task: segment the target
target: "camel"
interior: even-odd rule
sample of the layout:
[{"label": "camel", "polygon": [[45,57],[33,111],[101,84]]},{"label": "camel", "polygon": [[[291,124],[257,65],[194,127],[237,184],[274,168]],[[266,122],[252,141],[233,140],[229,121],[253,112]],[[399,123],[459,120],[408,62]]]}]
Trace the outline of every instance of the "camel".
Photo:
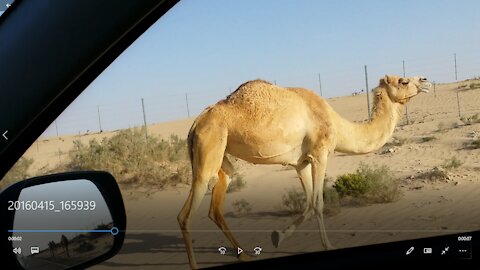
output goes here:
[{"label": "camel", "polygon": [[68,240],[66,236],[62,234],[60,244],[63,250],[67,257],[70,257],[69,252],[68,246],[69,244]]},{"label": "camel", "polygon": [[51,258],[52,257],[55,257],[55,250],[57,246],[57,245],[54,241],[50,241],[48,244],[49,249],[50,253]]},{"label": "camel", "polygon": [[[427,92],[431,85],[424,77],[416,77],[404,78],[392,75],[386,75],[374,90],[374,98],[371,121],[367,123],[353,123],[343,118],[322,98],[312,91],[301,88],[284,88],[262,80],[249,81],[241,85],[226,98],[206,108],[196,119],[190,129],[188,136],[188,147],[192,170],[192,186],[187,199],[178,216],[178,220],[184,239],[191,268],[198,269],[193,250],[190,229],[192,215],[198,208],[207,190],[210,181],[214,182],[208,217],[220,228],[236,250],[241,247],[229,229],[223,217],[225,193],[233,175],[233,167],[226,154],[233,156],[254,164],[279,164],[293,166],[296,170],[306,196],[306,207],[302,215],[284,230],[273,232],[271,238],[276,247],[300,225],[315,214],[322,244],[325,249],[332,249],[326,233],[323,217],[323,187],[328,155],[334,151],[350,154],[364,154],[380,148],[388,141],[401,117],[403,105],[420,92]],[[238,260],[248,260],[249,256],[243,252],[238,256]]]}]

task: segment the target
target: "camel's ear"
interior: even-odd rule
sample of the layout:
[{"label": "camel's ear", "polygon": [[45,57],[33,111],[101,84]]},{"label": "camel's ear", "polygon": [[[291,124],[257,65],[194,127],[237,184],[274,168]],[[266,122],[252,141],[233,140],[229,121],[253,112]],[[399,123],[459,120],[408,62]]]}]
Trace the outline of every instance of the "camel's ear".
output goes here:
[{"label": "camel's ear", "polygon": [[383,79],[385,83],[386,84],[390,84],[393,80],[393,78],[391,76],[387,75],[385,75]]}]

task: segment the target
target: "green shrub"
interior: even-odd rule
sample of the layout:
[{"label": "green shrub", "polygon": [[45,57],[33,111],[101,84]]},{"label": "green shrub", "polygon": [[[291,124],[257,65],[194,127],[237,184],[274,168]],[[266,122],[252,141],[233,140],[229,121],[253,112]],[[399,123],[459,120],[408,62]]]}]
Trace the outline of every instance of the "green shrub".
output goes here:
[{"label": "green shrub", "polygon": [[334,187],[340,196],[352,196],[357,197],[362,195],[366,193],[369,188],[369,184],[364,174],[356,173],[348,173],[350,174],[345,174],[338,177]]},{"label": "green shrub", "polygon": [[242,200],[235,200],[232,204],[233,207],[236,215],[238,216],[247,215],[252,209],[252,208],[249,202],[244,199],[240,199]]},{"label": "green shrub", "polygon": [[304,191],[301,189],[292,188],[286,191],[286,193],[282,195],[282,203],[284,208],[288,211],[292,213],[301,213],[305,210],[306,204],[306,197]]},{"label": "green shrub", "polygon": [[354,198],[361,199],[357,201],[365,202],[378,203],[391,202],[396,200],[400,197],[401,193],[398,180],[394,178],[393,174],[388,167],[384,165],[379,167],[375,166],[371,167],[365,164],[361,163],[359,167],[355,173],[351,173],[338,176],[335,184],[333,187],[337,191],[341,198],[353,197]]},{"label": "green shrub", "polygon": [[[282,196],[282,204],[284,209],[293,214],[303,213],[306,207],[306,198],[305,193],[303,189],[291,188]],[[323,212],[327,215],[334,215],[340,211],[340,205],[339,196],[335,189],[327,185],[328,179],[326,178],[324,182],[323,196],[324,200],[324,207]]]},{"label": "green shrub", "polygon": [[340,197],[338,193],[334,188],[327,185],[326,186],[327,181],[325,179],[323,192],[324,202],[324,211],[323,211],[327,216],[331,216],[336,214],[340,212]]},{"label": "green shrub", "polygon": [[28,178],[31,177],[28,172],[29,169],[33,162],[33,159],[29,159],[27,158],[21,157],[7,173],[0,182],[0,190],[1,190],[7,187],[12,184]]},{"label": "green shrub", "polygon": [[244,188],[246,187],[246,182],[244,179],[243,175],[242,175],[235,173],[233,177],[233,180],[230,182],[228,187],[227,188],[227,193],[229,193],[239,191]]},{"label": "green shrub", "polygon": [[59,166],[52,171],[93,170],[103,170],[108,171],[114,175],[118,183],[136,186],[142,186],[140,185],[163,187],[176,184],[189,182],[191,177],[191,166],[188,158],[187,145],[186,140],[181,139],[174,135],[168,140],[161,139],[156,136],[148,136],[147,140],[142,129],[126,129],[119,132],[110,138],[104,138],[99,142],[96,140],[91,140],[88,144],[84,144],[80,141],[74,141],[74,146],[69,152],[69,161],[65,164]]}]

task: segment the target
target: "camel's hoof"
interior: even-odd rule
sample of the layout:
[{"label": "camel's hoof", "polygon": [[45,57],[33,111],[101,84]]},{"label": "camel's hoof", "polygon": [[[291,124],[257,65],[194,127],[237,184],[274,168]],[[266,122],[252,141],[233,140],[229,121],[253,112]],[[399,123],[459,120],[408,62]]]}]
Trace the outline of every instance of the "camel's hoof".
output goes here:
[{"label": "camel's hoof", "polygon": [[329,244],[328,243],[325,247],[325,250],[328,250],[326,251],[330,250],[334,250],[335,248],[333,245]]},{"label": "camel's hoof", "polygon": [[247,254],[242,252],[241,254],[237,256],[237,259],[241,261],[248,261],[252,258]]},{"label": "camel's hoof", "polygon": [[272,232],[271,236],[272,244],[277,248],[278,248],[280,244],[283,240],[283,237],[279,231],[276,230]]}]

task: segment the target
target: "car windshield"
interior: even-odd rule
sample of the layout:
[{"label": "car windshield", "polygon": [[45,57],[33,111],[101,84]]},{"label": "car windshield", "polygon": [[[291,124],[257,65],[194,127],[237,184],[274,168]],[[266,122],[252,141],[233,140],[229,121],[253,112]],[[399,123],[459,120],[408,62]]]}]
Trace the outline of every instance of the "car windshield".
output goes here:
[{"label": "car windshield", "polygon": [[479,152],[480,94],[479,51],[480,1],[229,1],[190,1],[179,2],[107,68],[51,125],[32,145],[0,183],[1,187],[32,176],[75,170],[101,170],[111,172],[120,186],[127,213],[126,241],[118,255],[92,268],[184,269],[194,265],[206,267],[237,262],[238,258],[255,260],[478,230],[480,226],[480,157]]}]

